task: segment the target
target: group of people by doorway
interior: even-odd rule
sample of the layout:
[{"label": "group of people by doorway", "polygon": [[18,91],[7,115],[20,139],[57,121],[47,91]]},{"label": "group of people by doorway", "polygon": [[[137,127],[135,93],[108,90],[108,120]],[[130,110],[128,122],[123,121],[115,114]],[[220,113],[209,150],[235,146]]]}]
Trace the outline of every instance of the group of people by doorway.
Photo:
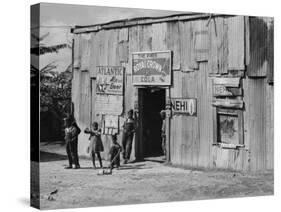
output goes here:
[{"label": "group of people by doorway", "polygon": [[[135,119],[133,118],[134,114],[134,110],[129,110],[127,113],[127,117],[123,125],[123,131],[121,145],[117,142],[117,134],[112,135],[112,143],[109,151],[110,159],[110,168],[113,169],[114,167],[119,168],[120,166],[120,154],[122,154],[124,160],[124,164],[127,164],[129,161],[132,149],[132,144],[134,136],[136,129]],[[81,132],[81,130],[77,124],[73,116],[67,116],[65,123],[65,137],[66,149],[69,165],[64,168],[69,169],[79,169],[80,167],[78,153],[78,136]],[[99,127],[97,122],[93,122],[90,127],[85,129],[84,132],[85,134],[89,134],[89,144],[87,149],[87,153],[90,154],[92,160],[93,168],[97,168],[96,167],[95,159],[98,158],[99,164],[102,169],[103,167],[102,159],[100,153],[104,151],[104,148],[101,137],[101,129]],[[165,156],[166,154],[166,145],[165,122],[165,111],[161,111],[160,114],[162,121],[161,138],[162,136],[162,149]]]}]

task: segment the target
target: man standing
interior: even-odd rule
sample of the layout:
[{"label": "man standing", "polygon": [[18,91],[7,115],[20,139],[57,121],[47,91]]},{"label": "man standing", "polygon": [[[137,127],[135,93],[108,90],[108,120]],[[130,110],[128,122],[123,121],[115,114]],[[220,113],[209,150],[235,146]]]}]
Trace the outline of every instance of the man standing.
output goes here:
[{"label": "man standing", "polygon": [[66,169],[71,169],[73,164],[75,169],[79,169],[80,167],[78,155],[78,135],[79,135],[81,131],[74,119],[70,117],[67,117],[66,119],[65,138],[66,146],[66,150],[69,162],[69,166],[66,167]]},{"label": "man standing", "polygon": [[166,119],[165,121],[166,115],[165,110],[162,110],[160,113],[160,114],[162,121],[161,135],[162,141],[162,149],[164,156],[165,159],[166,157]]},{"label": "man standing", "polygon": [[125,122],[124,123],[123,127],[122,144],[123,152],[124,164],[128,163],[128,161],[130,158],[130,156],[132,148],[132,144],[135,131],[135,121],[133,117],[133,110],[129,110],[128,112],[128,116]]}]

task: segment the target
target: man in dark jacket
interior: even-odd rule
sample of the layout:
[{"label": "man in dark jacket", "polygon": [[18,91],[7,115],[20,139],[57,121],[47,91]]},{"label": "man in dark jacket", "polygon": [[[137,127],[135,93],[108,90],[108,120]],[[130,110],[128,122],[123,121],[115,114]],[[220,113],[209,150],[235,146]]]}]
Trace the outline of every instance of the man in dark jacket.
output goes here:
[{"label": "man in dark jacket", "polygon": [[128,116],[123,126],[122,144],[123,152],[124,164],[126,164],[130,158],[130,156],[132,148],[132,144],[135,131],[135,121],[133,117],[133,110],[129,110],[128,112]]},{"label": "man in dark jacket", "polygon": [[65,137],[66,146],[66,150],[69,162],[69,166],[66,167],[66,169],[71,169],[73,164],[74,164],[74,168],[76,169],[80,168],[78,153],[78,135],[79,135],[81,131],[74,119],[70,117],[69,116],[66,120]]}]

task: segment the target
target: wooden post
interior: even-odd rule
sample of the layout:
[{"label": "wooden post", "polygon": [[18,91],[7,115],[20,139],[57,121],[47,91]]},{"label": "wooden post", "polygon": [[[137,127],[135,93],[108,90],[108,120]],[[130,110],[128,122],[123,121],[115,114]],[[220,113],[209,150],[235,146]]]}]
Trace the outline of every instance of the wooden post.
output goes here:
[{"label": "wooden post", "polygon": [[166,109],[165,107],[166,111],[166,161],[168,164],[171,160],[170,151],[170,125],[171,113],[171,109],[170,92],[170,88],[166,88]]},{"label": "wooden post", "polygon": [[132,155],[134,155],[134,160],[139,160],[140,158],[140,140],[141,142],[140,135],[141,137],[139,122],[140,122],[139,111],[139,101],[138,97],[139,95],[138,88],[134,87],[134,96],[133,100],[134,104],[134,114],[135,120],[136,130],[135,134],[132,148],[134,151]]}]

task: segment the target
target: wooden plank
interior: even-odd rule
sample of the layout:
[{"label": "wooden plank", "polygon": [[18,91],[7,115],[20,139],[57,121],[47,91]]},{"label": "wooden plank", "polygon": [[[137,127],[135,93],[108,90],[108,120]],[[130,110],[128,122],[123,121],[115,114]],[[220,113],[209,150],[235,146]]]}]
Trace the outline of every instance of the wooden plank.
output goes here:
[{"label": "wooden plank", "polygon": [[208,62],[209,66],[209,73],[212,74],[217,74],[219,73],[218,66],[218,45],[219,39],[218,41],[217,23],[217,18],[213,18],[210,20],[209,27],[210,45],[209,54],[209,58]]},{"label": "wooden plank", "polygon": [[119,31],[115,29],[114,31],[113,29],[108,31],[107,32],[108,36],[107,39],[109,39],[104,41],[108,43],[108,45],[106,50],[107,62],[108,64],[106,65],[113,66],[119,66],[120,64],[118,48],[118,33]]},{"label": "wooden plank", "polygon": [[152,25],[142,25],[144,26],[139,26],[139,37],[138,35],[139,43],[139,47],[140,51],[151,51],[152,49]]},{"label": "wooden plank", "polygon": [[85,71],[85,70],[89,71],[90,63],[90,50],[91,38],[91,34],[82,34],[80,38],[81,40],[81,52],[81,65],[80,70]]},{"label": "wooden plank", "polygon": [[240,145],[244,145],[244,126],[243,111],[241,110],[239,110],[237,111],[238,115],[238,125],[239,133],[238,131],[239,137],[239,143]]},{"label": "wooden plank", "polygon": [[218,130],[217,115],[217,108],[215,107],[214,106],[212,111],[213,119],[213,144],[217,144],[218,142]]},{"label": "wooden plank", "polygon": [[212,159],[212,155],[211,153],[212,149],[213,133],[213,119],[212,113],[213,109],[211,104],[212,98],[212,81],[208,74],[208,63],[200,63],[200,69],[198,72],[197,84],[198,100],[198,107],[197,105],[198,113],[198,121],[199,137],[197,147],[199,149],[198,160],[198,166],[201,167],[209,168],[211,164]]},{"label": "wooden plank", "polygon": [[167,37],[167,24],[165,23],[162,23],[158,24],[153,24],[152,27],[152,51],[155,51],[168,50],[166,39]]},{"label": "wooden plank", "polygon": [[98,120],[96,120],[96,116],[97,112],[95,108],[96,96],[96,79],[91,78],[91,108],[90,106],[91,114],[91,123],[96,122],[98,122]]},{"label": "wooden plank", "polygon": [[239,87],[240,85],[240,77],[234,77],[228,78],[230,77],[226,78],[228,77],[215,77],[217,78],[213,78],[213,84],[218,85],[223,85],[227,87]]},{"label": "wooden plank", "polygon": [[[165,123],[166,144],[166,162],[171,162],[171,114],[166,114],[166,120],[165,118],[166,125]],[[166,88],[165,91],[165,107],[166,111],[170,110],[170,88]]]},{"label": "wooden plank", "polygon": [[169,50],[172,50],[172,70],[179,70],[180,68],[180,63],[181,59],[180,54],[180,41],[179,26],[179,22],[169,22],[171,23],[167,23],[167,46]]},{"label": "wooden plank", "polygon": [[195,54],[195,57],[196,61],[200,61],[200,62],[204,61],[208,61],[209,55],[210,42],[209,35],[209,30],[207,26],[207,21],[205,20],[199,20],[195,22],[193,26],[193,42]]},{"label": "wooden plank", "polygon": [[245,117],[244,122],[247,132],[245,135],[245,144],[249,146],[250,154],[251,152],[250,163],[250,168],[252,171],[265,170],[266,164],[266,147],[267,143],[266,132],[266,94],[265,85],[267,84],[265,78],[255,79],[248,78],[245,82],[246,87],[245,88]]},{"label": "wooden plank", "polygon": [[71,99],[74,105],[73,111],[74,113],[74,117],[77,119],[79,116],[80,96],[80,89],[81,83],[80,85],[81,79],[80,81],[81,73],[79,70],[80,69],[74,69],[73,73],[72,86]]},{"label": "wooden plank", "polygon": [[244,16],[234,16],[236,17],[231,17],[227,19],[227,23],[228,25],[227,29],[228,45],[228,70],[244,70],[245,68],[245,63],[244,65],[245,59],[245,45],[244,38],[245,34],[244,25]]},{"label": "wooden plank", "polygon": [[75,35],[74,38],[74,59],[73,64],[74,68],[80,69],[81,63],[81,54],[80,56],[81,48],[81,35]]},{"label": "wooden plank", "polygon": [[122,28],[118,30],[118,42],[120,43],[124,42],[128,42],[129,38],[129,32],[128,28]]},{"label": "wooden plank", "polygon": [[248,66],[250,62],[250,31],[249,16],[244,16],[245,28],[245,65],[247,65]]},{"label": "wooden plank", "polygon": [[[182,126],[182,116],[178,115],[173,115],[171,119],[171,142],[170,146],[171,150],[171,156],[170,154],[172,164],[182,165],[182,158],[184,153],[182,150]],[[181,72],[174,72],[173,83],[173,85],[170,90],[171,98],[176,97],[181,97],[182,95],[182,81]]]},{"label": "wooden plank", "polygon": [[92,77],[92,78],[96,77],[96,72],[97,68],[95,67],[99,66],[100,55],[99,51],[100,37],[100,33],[93,33],[95,32],[91,33],[91,37],[90,52],[90,60],[89,65],[90,77]]},{"label": "wooden plank", "polygon": [[268,169],[273,170],[274,168],[274,90],[273,86],[267,85],[266,86],[266,99],[265,104],[266,112],[265,120],[266,118],[266,169]]},{"label": "wooden plank", "polygon": [[[182,156],[182,161],[183,165],[192,167],[196,167],[198,163],[198,149],[197,149],[199,141],[198,124],[198,118],[196,117],[191,117],[183,116],[182,119],[182,141],[184,149],[184,153]],[[187,73],[182,73],[182,90],[183,98],[197,98],[197,78],[198,72],[189,72]]]},{"label": "wooden plank", "polygon": [[243,104],[244,105],[242,100],[236,99],[216,99],[212,101],[212,105],[215,106],[219,107],[234,108],[241,108],[239,109],[243,108]]},{"label": "wooden plank", "polygon": [[181,57],[181,62],[180,66],[182,71],[184,72],[188,72],[196,70],[200,69],[199,68],[199,66],[196,60],[195,59],[193,41],[193,31],[192,24],[193,22],[189,21],[191,22],[179,22],[180,43],[180,50],[181,54],[180,59]]},{"label": "wooden plank", "polygon": [[87,125],[91,124],[90,123],[90,99],[91,91],[89,72],[81,72],[81,79],[80,83],[81,83],[80,98],[79,105],[80,103],[79,109],[80,107],[79,114],[79,121]]},{"label": "wooden plank", "polygon": [[126,63],[128,62],[129,54],[129,46],[128,42],[121,42],[123,43],[119,43],[118,46],[118,53],[120,61],[120,62],[124,62]]},{"label": "wooden plank", "polygon": [[219,17],[221,18],[216,19],[217,27],[216,26],[217,32],[217,36],[218,42],[217,40],[218,50],[218,72],[221,74],[227,74],[228,72],[228,36],[227,21],[223,18]]},{"label": "wooden plank", "polygon": [[[136,52],[140,51],[139,40],[139,26],[135,26],[130,28],[129,29],[129,60],[127,65],[126,66],[126,80],[125,97],[125,101],[126,105],[125,108],[127,112],[130,109],[135,109],[135,113],[139,115],[138,113],[139,109],[134,106],[139,106],[134,104],[138,104],[138,92],[136,87],[132,86],[132,74],[131,76],[132,70],[132,52]],[[138,129],[134,137],[133,144],[132,150],[133,149],[131,156],[133,158],[140,155],[142,156],[142,150],[141,135],[142,137],[140,130],[142,129]],[[136,121],[139,125],[139,120],[137,116]]]},{"label": "wooden plank", "polygon": [[268,83],[273,84],[274,80],[274,25],[273,18],[268,22],[270,23],[268,29],[267,48],[268,48],[267,51],[268,64],[267,73],[267,79]]}]

